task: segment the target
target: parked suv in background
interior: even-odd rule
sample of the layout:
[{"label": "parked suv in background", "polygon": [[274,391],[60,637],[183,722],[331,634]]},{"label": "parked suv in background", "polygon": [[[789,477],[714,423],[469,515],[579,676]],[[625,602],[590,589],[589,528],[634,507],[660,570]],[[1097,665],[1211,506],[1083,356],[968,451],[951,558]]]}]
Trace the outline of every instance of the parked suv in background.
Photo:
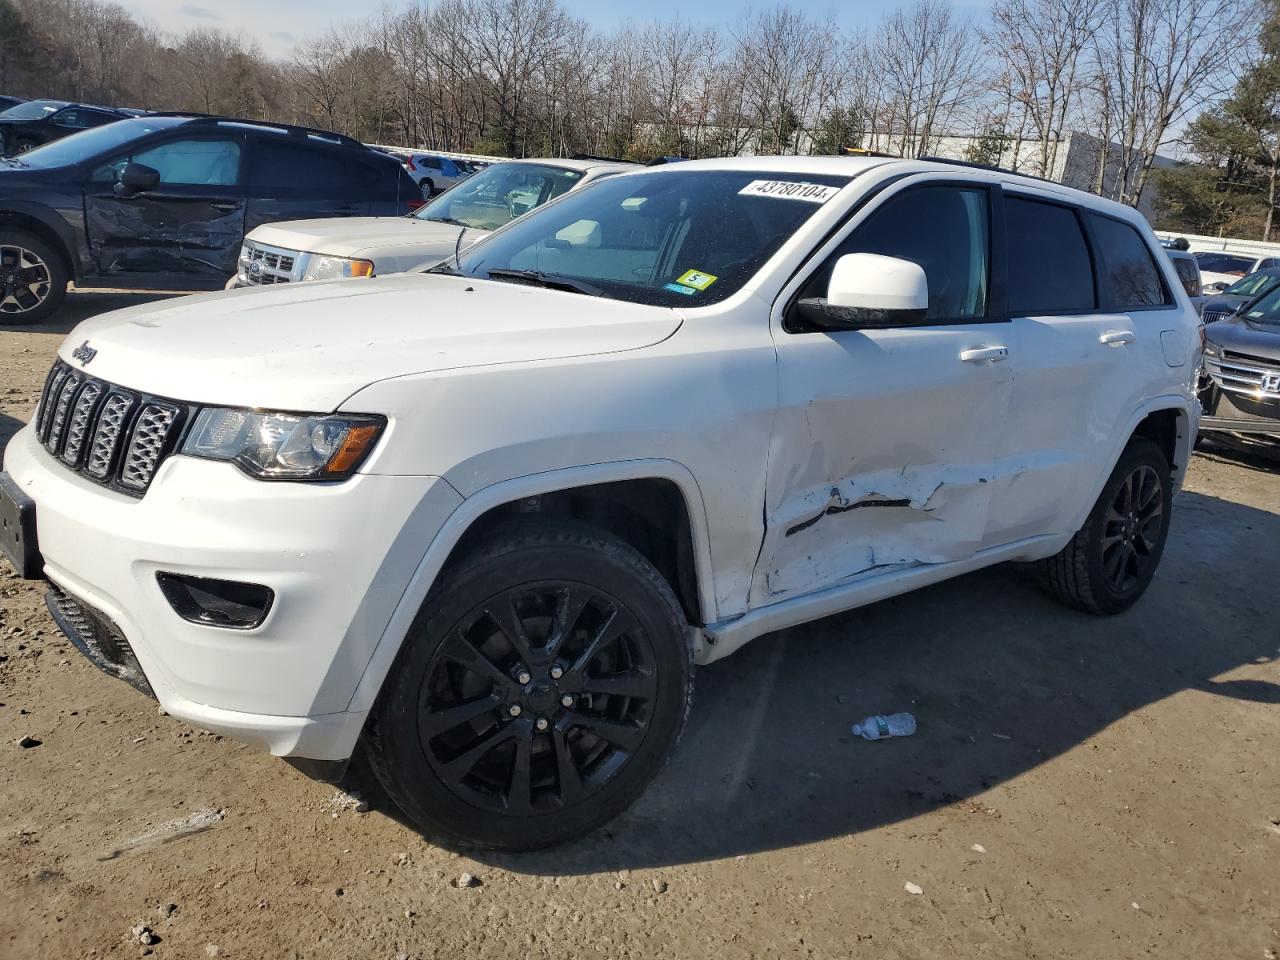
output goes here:
[{"label": "parked suv in background", "polygon": [[535,159],[494,163],[448,192],[432,200],[407,217],[350,219],[339,223],[328,220],[268,224],[253,231],[246,239],[237,275],[227,286],[232,287],[340,277],[365,277],[396,273],[431,264],[480,239],[497,228],[556,197],[606,176],[639,167],[631,163],[570,159]]},{"label": "parked suv in background", "polygon": [[6,156],[19,154],[78,132],[138,115],[138,111],[93,106],[54,100],[32,100],[11,107],[0,114],[0,155]]},{"label": "parked suv in background", "polygon": [[[61,301],[71,279],[79,285],[178,290],[219,289],[232,277],[245,233],[262,223],[299,218],[387,215],[411,210],[422,203],[420,192],[399,163],[339,134],[274,124],[189,115],[150,115],[99,127],[0,162],[0,323],[34,323],[49,315]],[[272,261],[274,268],[291,269],[282,261]]]},{"label": "parked suv in background", "polygon": [[1202,313],[1202,318],[1206,324],[1222,320],[1234,313],[1242,306],[1250,301],[1259,297],[1280,285],[1280,268],[1265,268],[1254,272],[1242,278],[1219,293],[1206,299]]},{"label": "parked suv in background", "polygon": [[405,155],[404,164],[411,177],[418,183],[424,195],[430,197],[451,187],[470,176],[472,172],[465,164],[448,157],[423,153],[410,153]]},{"label": "parked suv in background", "polygon": [[1274,256],[1230,251],[1195,251],[1194,255],[1198,261],[1205,293],[1211,295],[1221,292],[1241,278],[1259,270],[1280,267],[1280,259]]},{"label": "parked suv in background", "polygon": [[1273,280],[1262,294],[1224,318],[1208,324],[1205,329],[1204,366],[1206,377],[1202,385],[1201,400],[1204,411],[1202,430],[1216,440],[1280,458],[1280,287]]},{"label": "parked suv in background", "polygon": [[359,748],[390,795],[426,834],[450,843],[522,850],[576,837],[614,817],[639,796],[674,747],[689,709],[694,666],[724,658],[755,637],[1005,561],[1037,561],[1058,600],[1094,615],[1123,612],[1141,596],[1157,570],[1197,424],[1198,317],[1145,221],[1131,207],[992,168],[882,158],[761,156],[692,162],[606,178],[509,225],[431,272],[248,291],[144,305],[86,320],[63,342],[34,419],[8,443],[0,485],[4,550],[25,577],[47,576],[54,618],[93,662],[156,697],[169,714],[282,755],[313,776],[335,780]]}]

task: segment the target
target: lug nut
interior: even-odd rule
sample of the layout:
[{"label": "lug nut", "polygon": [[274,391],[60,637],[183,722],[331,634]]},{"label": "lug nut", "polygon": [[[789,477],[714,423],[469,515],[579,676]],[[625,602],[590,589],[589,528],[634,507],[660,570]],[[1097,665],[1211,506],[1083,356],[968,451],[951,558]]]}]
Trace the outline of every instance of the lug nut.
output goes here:
[{"label": "lug nut", "polygon": [[516,678],[519,684],[526,685],[531,682],[531,674],[526,670],[522,669],[517,674]]},{"label": "lug nut", "polygon": [[565,694],[561,699],[562,706],[567,708],[572,707],[574,702],[574,698],[570,694]]},{"label": "lug nut", "polygon": [[522,709],[519,704],[513,704],[508,708],[508,712],[511,717],[516,717],[520,716]]},{"label": "lug nut", "polygon": [[548,729],[549,724],[547,718],[539,717],[535,722],[535,726],[538,731],[544,731]]},{"label": "lug nut", "polygon": [[550,675],[553,679],[560,679],[564,673],[564,668],[559,664],[551,666]]}]

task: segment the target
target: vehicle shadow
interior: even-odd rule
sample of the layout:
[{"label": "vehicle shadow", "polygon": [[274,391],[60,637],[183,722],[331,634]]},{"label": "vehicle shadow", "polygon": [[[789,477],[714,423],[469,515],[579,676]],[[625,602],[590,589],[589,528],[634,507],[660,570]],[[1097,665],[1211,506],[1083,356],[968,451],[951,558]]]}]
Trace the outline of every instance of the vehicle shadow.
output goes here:
[{"label": "vehicle shadow", "polygon": [[181,295],[168,292],[136,291],[107,289],[72,289],[61,307],[44,323],[18,326],[0,323],[0,331],[67,334],[82,321],[98,314]]},{"label": "vehicle shadow", "polygon": [[[875,828],[966,800],[1062,754],[1131,712],[1180,692],[1194,690],[1268,704],[1280,703],[1280,686],[1259,680],[1214,680],[1233,667],[1275,659],[1280,569],[1270,563],[1246,580],[1236,576],[1240,556],[1270,556],[1280,535],[1280,516],[1187,492],[1179,498],[1168,548],[1157,579],[1137,607],[1119,617],[1097,618],[1059,607],[1016,567],[996,568],[758,640],[726,660],[699,670],[690,723],[671,763],[626,815],[581,842],[543,852],[519,855],[469,854],[485,863],[522,874],[576,874],[680,864],[800,845]],[[920,726],[915,737],[872,743],[855,738],[849,726],[870,713],[914,712]]]}]

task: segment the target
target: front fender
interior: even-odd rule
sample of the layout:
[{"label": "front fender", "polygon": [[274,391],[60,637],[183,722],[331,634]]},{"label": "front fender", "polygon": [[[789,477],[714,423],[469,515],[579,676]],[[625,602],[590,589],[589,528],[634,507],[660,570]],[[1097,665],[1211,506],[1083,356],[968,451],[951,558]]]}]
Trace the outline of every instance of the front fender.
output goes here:
[{"label": "front fender", "polygon": [[693,474],[683,465],[673,460],[639,459],[575,467],[528,475],[496,483],[477,491],[460,503],[434,536],[376,646],[347,709],[356,712],[370,710],[400,648],[431,587],[464,534],[482,516],[494,508],[526,498],[579,487],[628,480],[659,479],[671,481],[681,493],[687,509],[693,542],[699,604],[704,623],[717,619],[706,511],[701,491]]}]

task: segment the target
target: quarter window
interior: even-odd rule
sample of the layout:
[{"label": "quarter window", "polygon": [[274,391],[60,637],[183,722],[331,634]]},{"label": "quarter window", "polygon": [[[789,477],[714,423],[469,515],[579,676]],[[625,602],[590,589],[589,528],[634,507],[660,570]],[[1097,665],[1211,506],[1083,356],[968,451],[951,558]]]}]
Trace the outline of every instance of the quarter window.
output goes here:
[{"label": "quarter window", "polygon": [[346,178],[346,171],[342,156],[339,152],[318,144],[306,143],[277,142],[269,137],[254,138],[250,182],[262,188],[338,188]]},{"label": "quarter window", "polygon": [[1167,300],[1159,272],[1148,248],[1141,235],[1134,227],[1127,223],[1090,213],[1092,231],[1096,242],[1100,278],[1101,308],[1122,310],[1166,304]]},{"label": "quarter window", "polygon": [[852,253],[874,253],[919,263],[926,275],[930,299],[926,320],[961,320],[985,317],[987,304],[989,261],[989,207],[987,191],[940,185],[910,189],[894,196],[874,211],[835,251],[820,270],[806,284],[800,297],[825,297],[832,270],[839,257]]},{"label": "quarter window", "polygon": [[1052,313],[1089,312],[1096,304],[1091,260],[1081,226],[1074,210],[1063,206],[1005,195],[1005,217],[1007,230],[1009,311],[1014,317]]}]

